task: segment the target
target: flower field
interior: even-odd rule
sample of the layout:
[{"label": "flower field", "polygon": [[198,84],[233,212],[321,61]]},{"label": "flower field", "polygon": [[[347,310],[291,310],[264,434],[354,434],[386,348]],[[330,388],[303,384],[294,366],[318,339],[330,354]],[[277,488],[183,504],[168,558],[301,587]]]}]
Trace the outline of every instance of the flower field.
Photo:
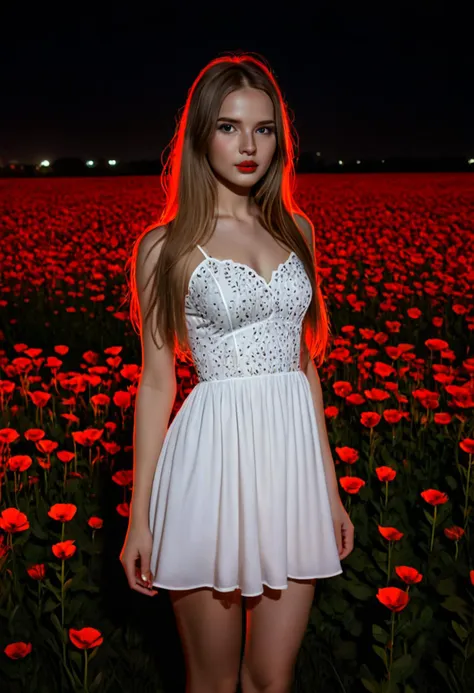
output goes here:
[{"label": "flower field", "polygon": [[[328,432],[343,500],[355,527],[355,546],[339,577],[318,581],[309,627],[298,660],[294,690],[307,693],[473,693],[474,682],[474,176],[469,174],[298,175],[297,201],[315,224],[319,272],[334,334],[326,362],[320,370]],[[151,601],[130,590],[119,557],[127,527],[132,484],[132,435],[134,400],[140,374],[140,342],[129,321],[124,266],[136,236],[157,218],[164,200],[158,177],[0,179],[1,268],[0,331],[0,688],[6,693],[130,692],[184,691],[184,664],[165,590]],[[198,380],[191,365],[177,362],[178,394],[172,418]]]}]

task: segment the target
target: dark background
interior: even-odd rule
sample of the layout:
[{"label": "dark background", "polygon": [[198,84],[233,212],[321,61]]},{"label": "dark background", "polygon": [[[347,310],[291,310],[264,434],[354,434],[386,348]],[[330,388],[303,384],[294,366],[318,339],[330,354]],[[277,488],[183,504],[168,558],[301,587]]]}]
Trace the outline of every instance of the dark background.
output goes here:
[{"label": "dark background", "polygon": [[300,152],[320,152],[326,161],[372,157],[474,156],[474,30],[466,9],[470,3],[432,2],[366,4],[329,2],[297,3],[177,3],[172,7],[132,2],[112,5],[18,6],[2,11],[1,59],[0,166],[15,161],[33,164],[60,157],[113,158],[119,160],[158,159],[174,133],[176,118],[194,78],[209,60],[231,51],[248,50],[269,61],[295,119]]}]

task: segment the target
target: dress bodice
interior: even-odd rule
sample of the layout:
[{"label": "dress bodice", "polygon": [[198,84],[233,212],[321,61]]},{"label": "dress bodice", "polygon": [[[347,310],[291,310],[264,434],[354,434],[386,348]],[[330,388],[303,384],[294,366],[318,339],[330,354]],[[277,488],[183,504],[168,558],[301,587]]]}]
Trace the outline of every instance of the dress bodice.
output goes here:
[{"label": "dress bodice", "polygon": [[274,270],[269,282],[247,265],[228,260],[220,260],[209,256],[201,246],[197,246],[205,257],[191,274],[185,299],[185,311],[189,342],[199,381],[222,380],[227,378],[244,377],[299,370],[302,323],[312,297],[312,287],[302,261],[294,252]]}]

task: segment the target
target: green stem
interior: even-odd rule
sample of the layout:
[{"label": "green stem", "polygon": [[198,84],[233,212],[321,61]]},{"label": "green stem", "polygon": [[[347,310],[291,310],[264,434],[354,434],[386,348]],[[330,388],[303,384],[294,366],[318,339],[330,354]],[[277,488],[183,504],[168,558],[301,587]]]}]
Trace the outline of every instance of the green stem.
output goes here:
[{"label": "green stem", "polygon": [[389,669],[388,676],[389,680],[388,693],[390,693],[391,687],[391,673],[393,658],[394,642],[395,620],[395,613],[396,612],[392,611],[391,630],[391,645],[390,652]]},{"label": "green stem", "polygon": [[85,693],[88,693],[88,655],[87,650],[84,650],[84,655],[85,659],[84,664],[84,689]]},{"label": "green stem", "polygon": [[437,514],[437,506],[434,506],[434,512],[432,528],[431,539],[430,548],[430,552],[432,551],[433,547],[436,522]]}]

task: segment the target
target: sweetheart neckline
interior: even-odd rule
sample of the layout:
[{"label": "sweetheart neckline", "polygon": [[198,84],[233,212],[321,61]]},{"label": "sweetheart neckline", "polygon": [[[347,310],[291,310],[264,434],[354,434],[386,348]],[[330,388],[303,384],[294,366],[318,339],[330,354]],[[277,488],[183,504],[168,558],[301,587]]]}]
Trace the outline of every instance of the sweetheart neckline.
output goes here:
[{"label": "sweetheart neckline", "polygon": [[194,269],[189,279],[187,291],[185,298],[186,300],[190,295],[190,289],[197,272],[208,260],[220,264],[230,264],[248,270],[264,284],[269,289],[279,271],[291,261],[293,257],[298,257],[294,251],[291,251],[287,259],[283,261],[273,270],[269,281],[268,281],[254,269],[245,263],[241,263],[230,259],[220,259],[210,256],[204,257]]}]

